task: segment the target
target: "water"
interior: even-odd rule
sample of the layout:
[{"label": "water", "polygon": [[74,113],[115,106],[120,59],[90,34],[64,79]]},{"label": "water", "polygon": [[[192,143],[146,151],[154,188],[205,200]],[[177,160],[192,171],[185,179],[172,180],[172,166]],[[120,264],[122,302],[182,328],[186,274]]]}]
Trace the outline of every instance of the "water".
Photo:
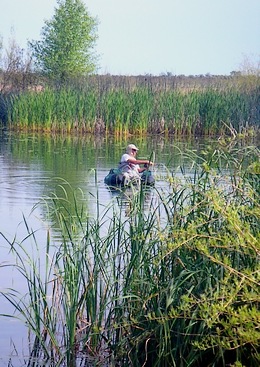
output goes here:
[{"label": "water", "polygon": [[[55,195],[59,196],[62,191],[61,186],[71,186],[72,190],[80,188],[85,196],[88,209],[93,214],[96,210],[96,202],[97,192],[101,203],[105,207],[111,200],[112,194],[104,184],[104,177],[111,168],[116,167],[125,147],[130,141],[117,141],[112,138],[74,137],[34,135],[0,132],[0,234],[0,266],[0,289],[13,288],[25,293],[25,286],[23,281],[13,270],[9,265],[14,260],[9,251],[8,241],[12,242],[15,237],[18,242],[24,239],[28,232],[27,226],[36,231],[37,243],[42,244],[43,252],[46,241],[46,230],[51,227],[54,241],[59,241],[59,232],[55,230],[55,223],[51,222],[42,203],[42,199]],[[178,172],[178,167],[185,163],[185,152],[192,149],[198,151],[206,142],[171,141],[160,138],[147,138],[131,141],[139,147],[139,158],[146,158],[154,154],[157,165],[154,170],[158,178],[156,182],[157,187],[168,187],[163,178],[166,173],[165,166],[170,171]],[[0,366],[7,366],[10,356],[14,366],[21,366],[23,362],[23,354],[27,349],[27,331],[22,322],[12,318],[0,317]],[[0,314],[8,314],[13,312],[9,302],[0,295]]]}]

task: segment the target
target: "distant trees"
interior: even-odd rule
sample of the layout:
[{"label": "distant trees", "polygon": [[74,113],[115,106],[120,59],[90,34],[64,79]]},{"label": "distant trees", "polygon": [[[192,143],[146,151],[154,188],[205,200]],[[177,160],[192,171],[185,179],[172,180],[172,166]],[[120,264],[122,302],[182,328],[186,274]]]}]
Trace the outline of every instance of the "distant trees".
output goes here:
[{"label": "distant trees", "polygon": [[256,56],[252,55],[250,56],[246,55],[245,54],[242,62],[240,66],[242,76],[243,75],[254,75],[259,77],[260,75],[260,55]]},{"label": "distant trees", "polygon": [[5,48],[3,53],[3,44],[0,39],[0,92],[10,91],[8,90],[16,91],[26,89],[31,86],[35,83],[36,75],[33,74],[32,69],[32,62],[31,57],[28,51],[27,52],[18,45],[13,36],[9,40],[8,47]]},{"label": "distant trees", "polygon": [[97,27],[97,20],[90,16],[84,4],[81,0],[57,0],[58,6],[55,10],[55,14],[51,20],[45,21],[45,25],[42,29],[42,39],[39,41],[33,41],[29,43],[37,68],[47,75],[56,79],[65,80],[71,77],[75,77],[89,74],[94,72],[97,67],[97,58],[94,54],[93,50],[97,37],[96,31]]}]

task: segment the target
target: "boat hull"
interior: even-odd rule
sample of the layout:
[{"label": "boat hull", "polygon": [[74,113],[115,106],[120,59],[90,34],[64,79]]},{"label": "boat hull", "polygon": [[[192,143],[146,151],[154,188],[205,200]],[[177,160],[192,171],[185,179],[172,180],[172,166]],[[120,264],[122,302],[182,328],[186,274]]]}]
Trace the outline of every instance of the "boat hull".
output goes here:
[{"label": "boat hull", "polygon": [[143,172],[139,179],[134,178],[131,180],[127,180],[123,175],[118,169],[111,169],[108,174],[104,179],[105,184],[111,187],[126,187],[130,185],[136,185],[140,184],[140,183],[145,185],[152,186],[155,184],[155,180],[151,172],[152,171],[147,170]]}]

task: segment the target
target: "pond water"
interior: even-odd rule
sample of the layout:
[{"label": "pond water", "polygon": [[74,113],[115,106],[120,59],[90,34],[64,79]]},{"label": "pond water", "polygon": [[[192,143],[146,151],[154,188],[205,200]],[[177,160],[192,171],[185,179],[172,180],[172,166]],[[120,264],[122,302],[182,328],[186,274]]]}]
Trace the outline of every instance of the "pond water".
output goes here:
[{"label": "pond water", "polygon": [[[46,241],[46,229],[52,225],[49,220],[43,205],[39,204],[43,198],[60,194],[61,186],[69,185],[74,189],[80,188],[85,196],[89,212],[95,212],[97,191],[103,207],[111,201],[111,193],[104,183],[104,177],[110,169],[117,166],[118,162],[128,143],[134,143],[140,148],[138,158],[147,158],[154,156],[156,164],[153,172],[157,176],[156,187],[167,187],[164,177],[166,170],[172,171],[178,174],[178,167],[185,164],[185,153],[191,150],[199,150],[210,141],[183,141],[167,140],[162,137],[152,137],[128,140],[116,140],[112,137],[74,136],[60,136],[30,135],[1,131],[0,136],[0,265],[0,291],[9,287],[23,292],[23,284],[21,279],[12,273],[12,268],[4,265],[10,264],[13,260],[8,242],[12,242],[15,237],[19,242],[27,235],[25,220],[28,227],[36,230],[39,243]],[[27,331],[22,322],[15,319],[0,316],[0,366],[7,366],[10,356],[13,366],[22,366],[23,353],[27,348]],[[13,313],[9,302],[0,295],[0,315]],[[54,240],[59,241],[59,233],[54,229]]]}]

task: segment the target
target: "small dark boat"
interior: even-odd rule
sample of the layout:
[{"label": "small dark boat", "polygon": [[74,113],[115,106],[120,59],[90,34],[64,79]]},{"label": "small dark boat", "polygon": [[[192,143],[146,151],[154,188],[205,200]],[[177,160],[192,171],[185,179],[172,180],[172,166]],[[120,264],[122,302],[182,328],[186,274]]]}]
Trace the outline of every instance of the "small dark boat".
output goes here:
[{"label": "small dark boat", "polygon": [[135,177],[131,180],[125,178],[119,169],[111,169],[108,174],[104,179],[105,184],[111,187],[124,187],[132,185],[137,185],[141,183],[141,184],[149,186],[154,186],[155,182],[155,180],[150,170],[145,170],[140,176],[140,180],[136,179]]}]

